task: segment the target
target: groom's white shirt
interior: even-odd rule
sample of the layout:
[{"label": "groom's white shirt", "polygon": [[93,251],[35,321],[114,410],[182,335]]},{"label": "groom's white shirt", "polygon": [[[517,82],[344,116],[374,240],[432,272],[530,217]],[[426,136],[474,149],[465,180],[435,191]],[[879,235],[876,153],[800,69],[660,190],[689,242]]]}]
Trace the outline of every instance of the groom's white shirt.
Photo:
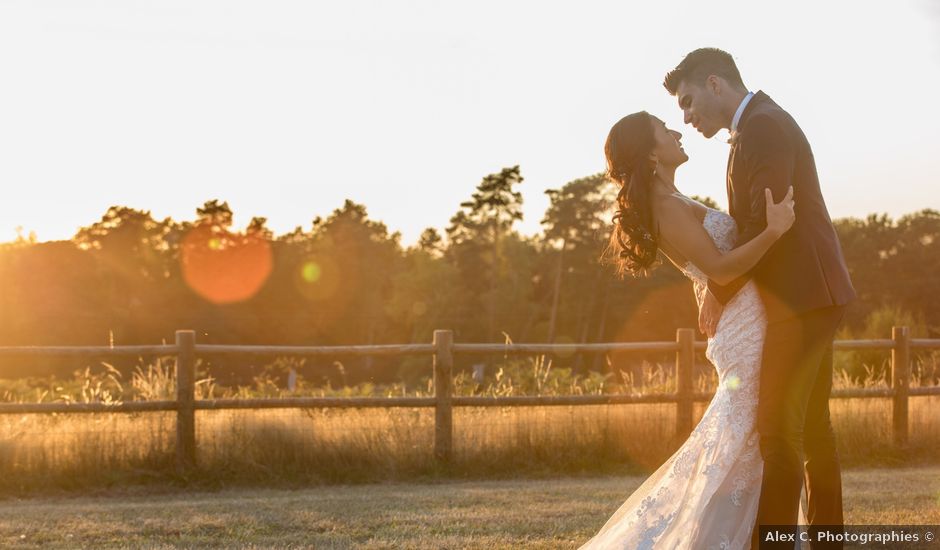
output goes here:
[{"label": "groom's white shirt", "polygon": [[754,93],[749,91],[746,95],[742,100],[737,109],[733,117],[731,124],[730,131],[732,138],[735,136],[738,123],[742,115],[745,108],[751,99],[754,95]]}]

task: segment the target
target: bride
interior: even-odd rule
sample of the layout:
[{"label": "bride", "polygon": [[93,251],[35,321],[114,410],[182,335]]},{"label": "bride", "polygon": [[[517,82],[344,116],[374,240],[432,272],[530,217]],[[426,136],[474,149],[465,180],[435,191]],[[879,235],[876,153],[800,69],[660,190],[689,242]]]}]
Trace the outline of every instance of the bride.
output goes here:
[{"label": "bride", "polygon": [[[724,309],[713,337],[708,339],[706,356],[718,372],[718,389],[688,440],[619,507],[605,524],[581,549],[748,549],[759,503],[763,464],[756,425],[760,360],[767,322],[763,305],[753,281],[749,281]],[[689,158],[681,147],[681,134],[644,111],[625,116],[612,127],[604,147],[610,177],[621,185],[613,235],[605,256],[617,265],[619,274],[646,275],[655,265],[660,251],[693,282],[697,304],[701,307],[709,279],[723,285],[748,272],[794,221],[792,190],[776,205],[769,190],[765,190],[767,228],[756,238],[733,250],[737,227],[732,217],[684,196],[674,185],[675,170]],[[807,523],[801,507],[802,523]]]}]

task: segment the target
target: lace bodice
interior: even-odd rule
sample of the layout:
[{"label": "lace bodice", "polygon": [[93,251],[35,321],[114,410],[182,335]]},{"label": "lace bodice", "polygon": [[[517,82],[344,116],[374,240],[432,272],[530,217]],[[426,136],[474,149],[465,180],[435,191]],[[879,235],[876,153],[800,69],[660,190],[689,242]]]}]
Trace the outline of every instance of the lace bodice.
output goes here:
[{"label": "lace bodice", "polygon": [[[736,223],[731,216],[721,211],[706,207],[706,213],[702,225],[720,252],[725,253],[733,249],[736,241],[737,228]],[[690,262],[687,262],[684,267],[680,269],[684,274],[695,282],[706,284],[708,278],[699,268]]]},{"label": "lace bodice", "polygon": [[[760,362],[766,327],[765,311],[753,281],[749,281],[724,307],[714,337],[708,339],[706,356],[718,373],[718,388],[701,419],[685,443],[625,501],[601,529],[582,549],[738,549],[748,548],[758,506],[763,465],[759,450],[756,422]],[[724,212],[708,208],[702,225],[720,252],[726,253],[734,248],[737,232],[735,220]],[[696,265],[688,263],[680,270],[693,282],[697,301],[701,306],[708,279]],[[805,524],[805,514],[801,509],[802,519]]]}]

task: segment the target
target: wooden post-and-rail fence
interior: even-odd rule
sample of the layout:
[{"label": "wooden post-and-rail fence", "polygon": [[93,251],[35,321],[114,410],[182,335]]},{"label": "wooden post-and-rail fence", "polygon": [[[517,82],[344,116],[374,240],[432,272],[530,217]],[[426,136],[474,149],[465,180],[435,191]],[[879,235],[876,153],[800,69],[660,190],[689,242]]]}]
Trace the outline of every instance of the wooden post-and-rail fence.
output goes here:
[{"label": "wooden post-and-rail fence", "polygon": [[[713,392],[693,392],[694,352],[705,349],[705,342],[696,341],[694,329],[677,329],[675,341],[577,344],[490,344],[454,343],[452,330],[435,330],[430,344],[351,346],[262,346],[197,344],[193,330],[179,330],[174,345],[91,347],[68,346],[52,347],[0,347],[0,355],[85,356],[177,356],[177,394],[175,400],[122,402],[113,404],[97,403],[0,403],[0,414],[177,411],[177,465],[182,473],[191,470],[196,465],[196,410],[229,409],[356,407],[433,407],[435,411],[434,457],[444,464],[453,459],[453,408],[464,406],[539,406],[656,403],[676,403],[676,436],[686,438],[693,428],[693,403],[712,400]],[[337,355],[369,356],[382,355],[433,354],[433,397],[305,397],[195,400],[195,363],[197,357],[232,353],[250,355],[310,356]],[[454,356],[478,354],[541,354],[615,351],[620,352],[676,352],[676,392],[638,396],[621,394],[554,396],[454,396],[452,390]],[[893,440],[900,447],[908,442],[908,400],[910,396],[940,395],[940,387],[910,387],[911,349],[940,349],[940,339],[911,339],[908,327],[893,327],[891,339],[834,341],[834,351],[891,349],[891,388],[864,388],[835,390],[831,398],[890,397],[893,402],[892,414]]]}]

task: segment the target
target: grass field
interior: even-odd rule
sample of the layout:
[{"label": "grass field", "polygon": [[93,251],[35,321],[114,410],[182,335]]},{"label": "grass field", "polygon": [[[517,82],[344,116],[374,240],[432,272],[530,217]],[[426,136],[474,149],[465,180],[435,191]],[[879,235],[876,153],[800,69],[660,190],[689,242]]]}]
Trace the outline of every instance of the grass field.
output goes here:
[{"label": "grass field", "polygon": [[[69,498],[8,499],[0,501],[0,546],[14,548],[343,548],[488,549],[503,548],[548,549],[578,548],[643,480],[643,476],[584,478],[549,478],[520,480],[332,486],[293,491],[268,489],[209,492],[145,492]],[[899,469],[854,469],[843,472],[846,523],[854,524],[940,524],[940,466]]]},{"label": "grass field", "polygon": [[[25,496],[62,491],[78,492],[128,485],[181,485],[205,489],[232,487],[436,480],[442,478],[510,478],[531,474],[570,475],[650,472],[672,454],[681,442],[674,439],[675,405],[664,404],[567,407],[461,408],[454,412],[455,463],[452,472],[440,472],[433,459],[433,409],[358,409],[203,411],[197,414],[197,470],[187,479],[177,478],[174,468],[175,422],[172,413],[53,415],[0,415],[0,496]],[[841,460],[846,467],[909,466],[937,464],[940,453],[940,396],[920,396],[910,398],[910,446],[901,452],[891,444],[891,401],[885,398],[832,400],[831,406]],[[705,402],[695,406],[695,419],[703,413]]]}]

